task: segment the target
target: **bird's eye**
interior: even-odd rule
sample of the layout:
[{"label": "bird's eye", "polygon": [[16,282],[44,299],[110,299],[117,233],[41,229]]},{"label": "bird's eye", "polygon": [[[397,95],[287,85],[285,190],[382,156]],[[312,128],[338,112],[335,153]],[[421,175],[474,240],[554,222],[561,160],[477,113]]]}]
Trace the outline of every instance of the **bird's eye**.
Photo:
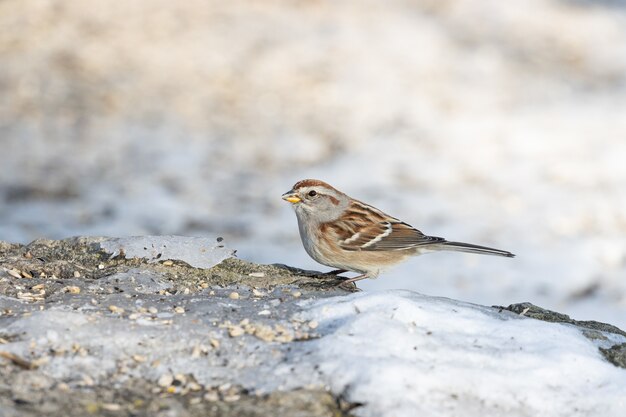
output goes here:
[{"label": "bird's eye", "polygon": [[315,190],[311,190],[308,194],[309,197],[313,197],[317,195],[317,192]]}]

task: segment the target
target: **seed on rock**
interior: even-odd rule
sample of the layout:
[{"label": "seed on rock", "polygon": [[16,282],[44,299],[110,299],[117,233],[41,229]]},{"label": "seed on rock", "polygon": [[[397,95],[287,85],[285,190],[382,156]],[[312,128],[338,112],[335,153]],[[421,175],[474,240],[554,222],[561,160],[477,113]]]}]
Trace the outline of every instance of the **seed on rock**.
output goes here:
[{"label": "seed on rock", "polygon": [[80,287],[76,286],[67,286],[62,289],[63,293],[64,292],[72,294],[79,294],[81,291]]},{"label": "seed on rock", "polygon": [[232,292],[229,294],[229,298],[233,300],[237,300],[241,297],[240,296],[237,292]]},{"label": "seed on rock", "polygon": [[314,329],[318,327],[319,323],[315,320],[312,320],[308,322],[308,327],[312,329]]},{"label": "seed on rock", "polygon": [[219,396],[218,392],[214,391],[208,391],[206,394],[205,392],[204,399],[207,401],[211,402],[215,402],[219,400]]},{"label": "seed on rock", "polygon": [[232,402],[237,401],[240,399],[240,395],[238,394],[228,394],[223,396],[223,400],[226,402]]},{"label": "seed on rock", "polygon": [[191,391],[192,391],[196,392],[201,390],[202,388],[203,387],[199,384],[193,381],[190,381],[187,385],[186,387]]},{"label": "seed on rock", "polygon": [[115,305],[111,305],[110,304],[109,309],[112,313],[120,314],[124,312],[124,309],[116,306]]},{"label": "seed on rock", "polygon": [[174,313],[180,314],[185,313],[185,309],[183,307],[179,306],[177,307],[175,307],[174,311],[176,312]]},{"label": "seed on rock", "polygon": [[133,355],[132,358],[135,362],[142,363],[147,361],[147,358],[145,356],[139,355]]},{"label": "seed on rock", "polygon": [[255,288],[252,291],[253,296],[258,297],[264,297],[266,295],[265,293],[260,291]]},{"label": "seed on rock", "polygon": [[151,314],[157,314],[158,312],[157,308],[156,308],[152,306],[153,307],[150,307],[146,310]]},{"label": "seed on rock", "polygon": [[209,284],[205,282],[201,282],[203,283],[200,283],[200,287],[203,289],[205,289],[209,287]]},{"label": "seed on rock", "polygon": [[228,331],[230,337],[237,337],[243,335],[245,332],[243,328],[239,326],[233,326],[229,328]]},{"label": "seed on rock", "polygon": [[212,338],[214,339],[210,339],[210,343],[213,348],[218,349],[220,347],[220,343],[219,340]]},{"label": "seed on rock", "polygon": [[298,291],[292,293],[293,297],[298,298],[302,296],[302,292]]},{"label": "seed on rock", "polygon": [[80,272],[79,271],[75,271],[74,270],[73,275],[76,278],[80,278],[81,276]]},{"label": "seed on rock", "polygon": [[167,260],[163,262],[163,265],[166,266],[171,266],[173,265],[173,261],[169,260]]},{"label": "seed on rock", "polygon": [[174,377],[170,374],[164,374],[159,377],[159,378],[157,382],[158,385],[162,387],[166,387],[171,386],[174,380]]},{"label": "seed on rock", "polygon": [[265,273],[263,272],[255,272],[248,274],[251,277],[256,277],[260,278],[265,277]]},{"label": "seed on rock", "polygon": [[22,277],[19,270],[18,270],[14,268],[12,269],[7,271],[8,274],[15,278],[20,278]]},{"label": "seed on rock", "polygon": [[99,270],[103,270],[105,268],[104,264],[99,264],[98,267]]},{"label": "seed on rock", "polygon": [[27,278],[32,279],[33,278],[32,274],[31,274],[27,271],[22,271],[21,274],[24,278]]}]

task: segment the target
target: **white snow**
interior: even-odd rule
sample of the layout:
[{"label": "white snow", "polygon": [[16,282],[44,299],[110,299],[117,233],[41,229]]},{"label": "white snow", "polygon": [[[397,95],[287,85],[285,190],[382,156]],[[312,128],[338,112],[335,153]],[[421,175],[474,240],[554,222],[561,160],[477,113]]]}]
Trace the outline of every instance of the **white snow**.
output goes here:
[{"label": "white snow", "polygon": [[123,255],[126,259],[139,258],[144,258],[151,262],[170,260],[178,260],[183,261],[193,267],[200,268],[211,268],[234,254],[233,250],[226,248],[222,238],[213,239],[196,237],[176,236],[134,236],[136,237],[110,238],[100,243],[101,248],[110,253],[112,257]]},{"label": "white snow", "polygon": [[[363,293],[315,302],[308,301],[304,318],[318,320],[322,337],[315,342],[315,354],[303,357],[318,364],[321,377],[335,394],[343,394],[347,400],[365,404],[354,413],[361,417],[466,416],[595,416],[618,417],[626,415],[626,371],[609,363],[602,358],[595,343],[584,337],[580,330],[570,325],[549,323],[518,316],[512,313],[442,298],[427,297],[410,291],[397,290],[369,294]],[[626,342],[625,337],[603,333],[611,339],[600,342],[606,346]]]}]

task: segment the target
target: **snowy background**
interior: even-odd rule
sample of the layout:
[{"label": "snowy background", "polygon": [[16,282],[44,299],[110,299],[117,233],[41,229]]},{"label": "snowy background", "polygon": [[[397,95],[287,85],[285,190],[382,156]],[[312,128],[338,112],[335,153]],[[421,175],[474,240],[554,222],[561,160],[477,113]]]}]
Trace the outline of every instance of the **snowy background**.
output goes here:
[{"label": "snowy background", "polygon": [[192,0],[175,4],[164,0],[137,0],[125,3],[4,0],[0,8],[0,239],[25,243],[39,237],[60,238],[76,235],[120,236],[154,234],[224,237],[243,259],[327,270],[308,258],[301,245],[293,212],[279,197],[301,178],[316,177],[433,235],[505,249],[518,254],[513,260],[445,252],[417,258],[361,286],[366,290],[405,289],[489,305],[528,301],[584,319],[595,319],[626,327],[626,6],[623,1],[535,0],[511,3],[494,0],[296,1],[261,2]]}]

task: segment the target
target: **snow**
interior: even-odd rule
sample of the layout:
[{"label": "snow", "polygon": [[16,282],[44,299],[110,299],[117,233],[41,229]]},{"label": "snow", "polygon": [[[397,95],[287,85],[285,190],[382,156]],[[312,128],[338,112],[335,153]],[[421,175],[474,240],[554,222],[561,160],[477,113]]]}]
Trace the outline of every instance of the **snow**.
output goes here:
[{"label": "snow", "polygon": [[[205,387],[234,384],[255,395],[301,388],[326,388],[335,396],[360,405],[350,412],[361,417],[462,416],[466,417],[515,416],[578,417],[588,416],[623,417],[626,413],[626,371],[604,360],[597,348],[626,343],[626,336],[598,331],[590,339],[588,331],[569,324],[548,323],[493,308],[402,290],[347,295],[301,300],[278,288],[255,300],[250,289],[236,288],[242,297],[236,300],[228,298],[232,289],[216,289],[196,294],[159,295],[136,286],[138,270],[109,277],[118,280],[123,292],[78,295],[63,294],[49,301],[41,312],[36,305],[24,305],[2,330],[8,335],[21,335],[2,344],[2,350],[40,362],[36,371],[79,388],[84,384],[115,384],[138,377],[157,382],[164,375],[186,374]],[[229,338],[224,323],[238,323],[243,319],[268,326],[279,324],[289,329],[306,324],[313,332],[311,338],[284,342],[262,340],[248,333]],[[168,281],[156,275],[151,282],[154,291]],[[110,312],[110,304],[125,310],[123,314]],[[175,313],[174,306],[184,306],[184,313]],[[157,311],[137,313],[138,307]],[[132,358],[144,357],[139,363]]]},{"label": "snow", "polygon": [[[365,404],[353,411],[359,416],[412,416],[419,415],[474,416],[623,416],[626,412],[626,372],[606,362],[599,353],[596,344],[583,336],[580,329],[567,325],[543,322],[518,316],[508,312],[443,298],[427,297],[414,292],[397,290],[370,294],[360,294],[317,302],[307,302],[303,318],[319,320],[322,338],[315,342],[315,354],[312,358],[332,392],[343,394],[348,401]],[[624,336],[608,335],[612,340],[609,344],[626,342]]]},{"label": "snow", "polygon": [[121,238],[110,238],[100,243],[101,248],[110,253],[112,257],[123,255],[126,259],[139,258],[144,258],[151,262],[170,260],[178,260],[183,261],[193,267],[200,268],[210,268],[220,263],[224,260],[234,255],[233,250],[227,249],[223,243],[223,238],[212,239],[196,237],[174,236],[136,236]]}]

